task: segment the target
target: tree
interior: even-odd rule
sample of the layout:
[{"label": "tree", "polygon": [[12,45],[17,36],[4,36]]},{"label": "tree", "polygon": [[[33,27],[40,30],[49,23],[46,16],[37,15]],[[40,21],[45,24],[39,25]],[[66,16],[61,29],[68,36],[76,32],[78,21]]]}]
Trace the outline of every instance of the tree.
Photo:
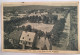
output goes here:
[{"label": "tree", "polygon": [[60,35],[61,35],[64,29],[65,25],[65,19],[61,19],[55,23],[53,28],[51,32],[53,35],[53,36],[52,40],[53,38],[52,42],[54,42],[53,45],[57,45],[58,44],[61,37]]},{"label": "tree", "polygon": [[44,16],[43,19],[43,23],[44,23],[48,24],[49,18],[49,17]]},{"label": "tree", "polygon": [[27,31],[31,32],[32,30],[32,29],[31,25],[27,25],[25,29],[25,31]]},{"label": "tree", "polygon": [[25,30],[25,26],[22,26],[22,30]]},{"label": "tree", "polygon": [[49,40],[51,38],[51,34],[50,33],[46,33],[46,36]]},{"label": "tree", "polygon": [[9,39],[5,39],[4,42],[4,49],[14,49],[13,45],[7,40]]},{"label": "tree", "polygon": [[40,37],[44,35],[44,34],[45,33],[40,30],[38,30],[37,34],[39,37],[40,40]]},{"label": "tree", "polygon": [[58,19],[58,17],[59,16],[55,15],[52,20],[53,22],[54,20],[54,25]]}]

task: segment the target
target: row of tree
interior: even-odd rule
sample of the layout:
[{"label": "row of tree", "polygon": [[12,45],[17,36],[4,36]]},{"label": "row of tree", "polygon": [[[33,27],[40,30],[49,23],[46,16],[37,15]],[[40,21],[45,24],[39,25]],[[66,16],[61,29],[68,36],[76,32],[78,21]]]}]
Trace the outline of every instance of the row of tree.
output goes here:
[{"label": "row of tree", "polygon": [[51,41],[53,45],[55,45],[59,44],[60,38],[63,36],[60,36],[64,33],[63,32],[65,25],[65,19],[61,19],[59,20],[55,23],[53,28],[51,32],[53,34],[51,38]]},{"label": "row of tree", "polygon": [[27,20],[27,22],[38,23],[41,21],[46,24],[50,23],[55,22],[57,21],[57,17],[50,18],[45,16],[43,16],[43,18],[39,16],[40,17],[36,16],[31,16],[29,17],[18,18],[16,17],[12,17],[10,21],[4,21],[4,27],[7,27],[3,29],[5,30],[4,31],[8,33],[12,32],[15,28],[14,26],[18,26],[26,22]]}]

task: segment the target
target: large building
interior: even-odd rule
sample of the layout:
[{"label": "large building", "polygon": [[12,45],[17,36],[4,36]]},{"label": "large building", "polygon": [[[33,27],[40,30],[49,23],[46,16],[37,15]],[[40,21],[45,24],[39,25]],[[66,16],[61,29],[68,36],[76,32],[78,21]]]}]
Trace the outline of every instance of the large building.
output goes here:
[{"label": "large building", "polygon": [[19,45],[20,44],[23,46],[23,50],[25,47],[24,46],[32,47],[33,45],[34,40],[35,36],[35,33],[33,32],[29,32],[23,31],[21,36],[20,39]]}]

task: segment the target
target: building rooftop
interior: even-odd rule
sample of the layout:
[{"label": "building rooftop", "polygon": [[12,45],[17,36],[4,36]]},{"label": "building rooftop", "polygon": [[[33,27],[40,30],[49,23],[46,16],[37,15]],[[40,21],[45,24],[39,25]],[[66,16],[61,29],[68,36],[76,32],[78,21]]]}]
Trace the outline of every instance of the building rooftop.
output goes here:
[{"label": "building rooftop", "polygon": [[35,33],[33,32],[29,32],[23,31],[21,36],[20,39],[21,40],[31,42],[33,42],[35,35]]}]

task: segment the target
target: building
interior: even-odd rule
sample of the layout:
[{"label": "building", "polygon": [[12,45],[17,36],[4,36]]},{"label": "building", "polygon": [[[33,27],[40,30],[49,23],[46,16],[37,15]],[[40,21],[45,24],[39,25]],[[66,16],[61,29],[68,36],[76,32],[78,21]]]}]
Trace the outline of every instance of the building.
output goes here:
[{"label": "building", "polygon": [[28,17],[33,16],[39,16],[37,17],[41,16],[46,15],[49,13],[47,12],[42,12],[42,13],[38,10],[37,14],[36,12],[34,12],[28,15]]},{"label": "building", "polygon": [[28,15],[26,14],[18,14],[18,16],[16,17],[22,18]]},{"label": "building", "polygon": [[32,48],[35,36],[35,33],[33,32],[29,32],[23,31],[21,35],[19,45],[20,43],[23,47],[21,48],[25,49],[25,46],[31,47]]},{"label": "building", "polygon": [[42,15],[40,13],[36,13],[34,12],[30,14],[29,13],[28,17],[33,16],[38,16],[38,17]]},{"label": "building", "polygon": [[7,13],[5,16],[7,17],[12,16],[14,15],[11,13]]},{"label": "building", "polygon": [[6,21],[10,21],[13,16],[8,16],[10,17],[4,16],[3,15],[3,20]]},{"label": "building", "polygon": [[47,15],[48,13],[49,12],[45,12],[41,13],[41,15]]}]

